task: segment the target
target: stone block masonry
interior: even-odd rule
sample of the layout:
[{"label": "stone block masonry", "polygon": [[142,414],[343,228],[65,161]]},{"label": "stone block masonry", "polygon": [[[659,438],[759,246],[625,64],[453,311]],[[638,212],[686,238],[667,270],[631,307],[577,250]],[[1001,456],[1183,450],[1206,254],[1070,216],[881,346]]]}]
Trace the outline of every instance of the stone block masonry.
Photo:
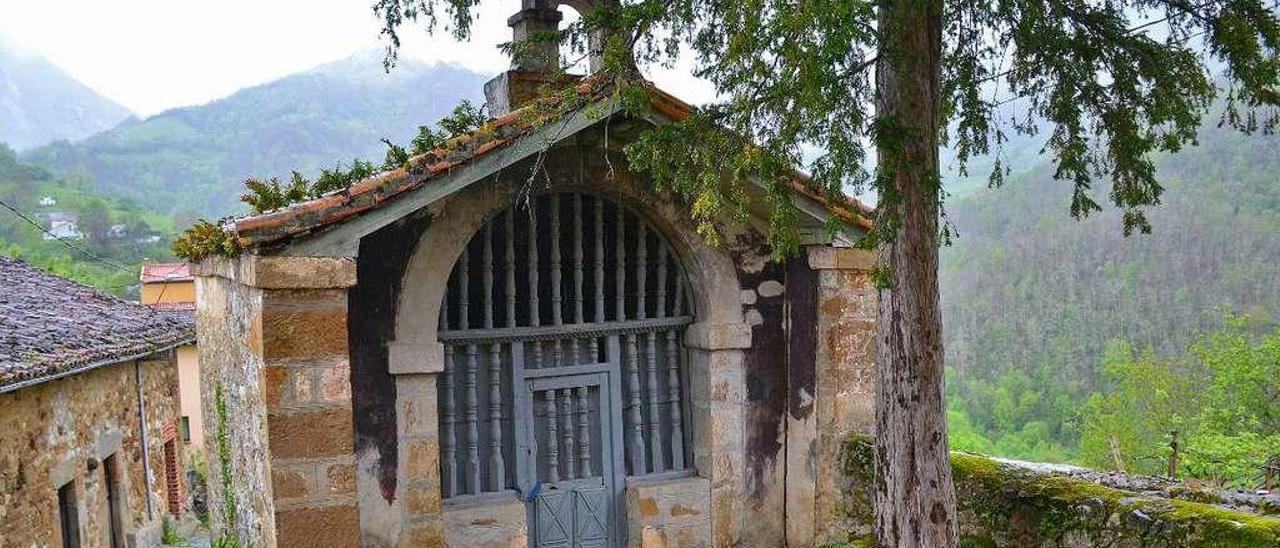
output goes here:
[{"label": "stone block masonry", "polygon": [[[125,546],[152,546],[159,541],[160,519],[169,511],[164,446],[178,419],[177,369],[170,351],[137,362],[129,361],[108,365],[80,374],[0,394],[0,462],[0,547],[60,545],[58,489],[71,485],[82,546],[110,546],[113,533],[108,505],[109,493],[117,500],[115,540]],[[145,406],[146,448],[139,422],[139,393]],[[186,491],[179,476],[172,487],[181,501]],[[181,462],[181,443],[175,443],[173,456]]]},{"label": "stone block masonry", "polygon": [[[210,507],[218,514],[226,506],[221,497],[236,496],[237,517],[231,529],[242,540],[268,546],[360,546],[356,498],[353,424],[348,351],[346,284],[354,283],[354,262],[330,259],[246,256],[236,260],[198,266],[198,332],[200,337],[206,402],[212,402],[212,385],[223,385],[229,420],[237,425],[226,432],[232,443],[230,492],[213,494]],[[215,424],[216,417],[206,409],[206,424]],[[209,456],[212,464],[220,461],[215,448]],[[221,479],[211,478],[210,486],[221,486]]]},{"label": "stone block masonry", "polygon": [[689,477],[669,480],[636,482],[628,485],[626,490],[628,535],[628,546],[635,548],[670,548],[681,547],[694,548],[711,546],[712,508],[710,479],[698,477]]}]

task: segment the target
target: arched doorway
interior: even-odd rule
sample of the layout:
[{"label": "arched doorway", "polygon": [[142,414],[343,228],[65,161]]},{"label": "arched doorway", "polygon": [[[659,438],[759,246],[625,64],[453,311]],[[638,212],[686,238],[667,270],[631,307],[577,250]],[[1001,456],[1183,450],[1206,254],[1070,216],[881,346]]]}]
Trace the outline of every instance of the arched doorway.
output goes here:
[{"label": "arched doorway", "polygon": [[444,348],[445,365],[438,393],[442,496],[457,501],[515,490],[529,506],[532,546],[601,546],[622,544],[624,478],[682,472],[689,463],[685,353],[680,335],[694,317],[682,266],[669,242],[641,215],[603,196],[579,193],[554,193],[534,197],[488,219],[463,250],[452,270],[441,309],[438,337]]}]

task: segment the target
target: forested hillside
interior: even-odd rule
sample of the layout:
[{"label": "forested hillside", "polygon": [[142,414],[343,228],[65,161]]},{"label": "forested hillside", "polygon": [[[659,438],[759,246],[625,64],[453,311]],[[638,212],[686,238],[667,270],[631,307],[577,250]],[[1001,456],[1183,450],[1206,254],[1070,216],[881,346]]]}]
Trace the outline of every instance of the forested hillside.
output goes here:
[{"label": "forested hillside", "polygon": [[293,168],[309,174],[353,158],[380,159],[386,150],[379,140],[384,137],[406,143],[420,125],[436,121],[454,107],[461,98],[476,98],[486,77],[460,68],[426,64],[405,58],[390,75],[383,72],[380,52],[369,52],[241,91],[208,104],[171,110],[141,121],[130,122],[79,143],[58,143],[25,153],[22,159],[60,173],[85,173],[103,193],[130,197],[183,225],[196,216],[215,217],[245,210],[237,201],[245,177],[287,176]]},{"label": "forested hillside", "polygon": [[[130,199],[100,196],[87,178],[78,176],[58,177],[41,168],[18,162],[12,149],[0,142],[0,201],[7,207],[0,211],[0,255],[18,257],[53,273],[95,286],[117,295],[137,298],[138,264],[144,260],[162,261],[172,259],[168,242],[175,229],[164,216],[156,215]],[[41,229],[57,233],[65,242],[54,238]]]},{"label": "forested hillside", "polygon": [[132,115],[127,109],[87,87],[56,66],[40,57],[20,52],[0,35],[0,141],[19,150],[41,145],[61,139],[74,141],[110,128]]},{"label": "forested hillside", "polygon": [[1131,360],[1173,363],[1204,359],[1187,351],[1189,346],[1221,328],[1228,313],[1249,315],[1232,332],[1266,333],[1280,315],[1280,136],[1244,136],[1210,125],[1201,132],[1200,145],[1161,159],[1158,168],[1167,188],[1160,206],[1151,212],[1154,234],[1123,237],[1119,212],[1107,211],[1080,223],[1068,217],[1069,184],[1052,182],[1048,166],[1015,175],[1002,189],[979,191],[948,203],[948,213],[961,234],[954,246],[943,250],[941,281],[953,432],[959,444],[1016,457],[1061,461],[1082,459],[1080,437],[1090,426],[1082,411],[1091,392],[1116,390],[1124,382],[1103,369],[1108,344],[1112,345],[1111,364],[1123,362],[1115,344],[1125,344]]}]

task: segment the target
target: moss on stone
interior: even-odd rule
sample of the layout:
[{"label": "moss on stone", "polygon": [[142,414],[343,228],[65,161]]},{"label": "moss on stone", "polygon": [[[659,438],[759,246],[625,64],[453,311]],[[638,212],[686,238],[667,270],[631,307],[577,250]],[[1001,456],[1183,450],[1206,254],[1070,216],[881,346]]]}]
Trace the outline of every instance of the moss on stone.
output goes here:
[{"label": "moss on stone", "polygon": [[[1087,546],[1096,544],[1147,545],[1198,547],[1234,546],[1247,548],[1280,547],[1280,519],[1227,509],[1200,502],[1153,497],[1104,486],[1079,478],[1038,473],[1008,465],[989,457],[971,453],[956,452],[951,455],[962,529],[961,546],[976,548],[1000,546]],[[869,508],[875,442],[865,435],[848,437],[843,448],[842,467],[849,484],[842,509],[853,522],[871,519],[871,512],[852,501],[864,501]],[[1188,499],[1195,493],[1178,493]],[[1202,497],[1207,502],[1221,499]]]}]

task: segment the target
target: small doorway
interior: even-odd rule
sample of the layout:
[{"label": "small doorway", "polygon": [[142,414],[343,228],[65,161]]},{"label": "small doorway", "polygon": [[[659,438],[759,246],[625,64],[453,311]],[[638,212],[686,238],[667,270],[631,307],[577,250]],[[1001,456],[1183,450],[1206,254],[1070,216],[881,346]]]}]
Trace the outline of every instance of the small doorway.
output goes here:
[{"label": "small doorway", "polygon": [[553,370],[525,371],[527,391],[522,395],[530,400],[533,412],[524,415],[524,435],[517,452],[524,457],[519,465],[532,484],[529,490],[530,516],[533,527],[533,546],[585,548],[612,546],[616,542],[612,501],[620,492],[619,479],[615,473],[614,428],[617,412],[607,364],[583,366],[579,374],[557,374]]},{"label": "small doorway", "polygon": [[121,548],[125,546],[124,537],[124,518],[125,506],[123,502],[124,490],[120,480],[121,472],[119,458],[113,453],[103,461],[103,468],[107,499],[109,543],[111,548]]},{"label": "small doorway", "polygon": [[63,548],[77,548],[81,547],[78,503],[74,479],[61,487],[57,491],[61,538]]}]

